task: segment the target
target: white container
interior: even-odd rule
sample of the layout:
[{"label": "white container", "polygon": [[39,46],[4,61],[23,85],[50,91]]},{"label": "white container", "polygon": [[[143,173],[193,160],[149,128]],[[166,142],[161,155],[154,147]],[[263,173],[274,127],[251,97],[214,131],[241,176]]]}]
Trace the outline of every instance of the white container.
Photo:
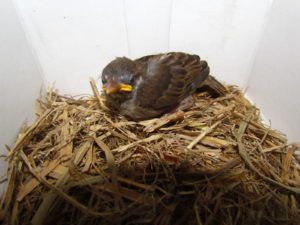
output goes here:
[{"label": "white container", "polygon": [[[0,104],[0,138],[1,154],[5,153],[4,144],[12,146],[21,123],[25,120],[32,121],[34,117],[34,100],[38,95],[40,87],[56,82],[56,88],[63,94],[74,94],[91,93],[88,80],[89,76],[98,77],[103,67],[116,56],[124,56],[135,58],[149,54],[172,51],[181,51],[198,54],[210,64],[212,75],[229,84],[236,84],[247,91],[248,96],[262,111],[267,121],[271,119],[273,127],[288,135],[291,142],[299,140],[298,128],[300,124],[300,91],[298,87],[300,82],[300,13],[300,1],[292,0],[288,2],[277,0],[230,0],[226,1],[196,0],[181,1],[177,0],[153,0],[149,1],[135,0],[113,0],[109,1],[89,0],[84,1],[34,0],[0,0]],[[6,172],[6,166],[1,160],[0,169],[2,175]]]}]

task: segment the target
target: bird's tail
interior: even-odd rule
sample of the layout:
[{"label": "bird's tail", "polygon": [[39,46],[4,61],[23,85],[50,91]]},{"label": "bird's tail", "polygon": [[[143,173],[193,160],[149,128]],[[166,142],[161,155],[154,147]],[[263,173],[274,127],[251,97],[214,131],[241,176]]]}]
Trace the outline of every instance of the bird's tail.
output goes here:
[{"label": "bird's tail", "polygon": [[199,86],[198,91],[207,91],[213,94],[214,95],[220,96],[224,96],[227,92],[227,91],[226,87],[215,78],[211,75],[209,75],[205,80],[205,81],[201,83],[200,88]]}]

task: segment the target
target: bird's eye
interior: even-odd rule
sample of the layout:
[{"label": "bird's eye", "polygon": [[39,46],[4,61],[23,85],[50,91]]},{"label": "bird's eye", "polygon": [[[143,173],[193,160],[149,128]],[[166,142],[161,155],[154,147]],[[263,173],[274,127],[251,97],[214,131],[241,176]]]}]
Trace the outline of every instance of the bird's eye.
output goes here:
[{"label": "bird's eye", "polygon": [[105,80],[104,76],[102,76],[102,84],[105,84],[106,82],[106,78]]}]

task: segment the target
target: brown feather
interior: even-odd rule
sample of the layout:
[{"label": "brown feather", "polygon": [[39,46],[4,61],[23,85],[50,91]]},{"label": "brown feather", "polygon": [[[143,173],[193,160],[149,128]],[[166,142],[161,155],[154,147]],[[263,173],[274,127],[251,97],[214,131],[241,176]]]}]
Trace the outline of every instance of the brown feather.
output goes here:
[{"label": "brown feather", "polygon": [[[183,101],[192,94],[209,75],[209,68],[206,62],[201,60],[199,56],[178,52],[172,52],[163,54],[145,56],[133,61],[124,57],[116,59],[105,68],[102,75],[105,79],[113,79],[122,81],[126,80],[126,76],[133,75],[135,79],[129,84],[134,86],[133,92],[129,94],[123,95],[121,93],[110,96],[107,96],[109,101],[114,101],[114,104],[122,114],[137,120],[156,117],[174,110]],[[128,63],[128,68],[125,67]]]},{"label": "brown feather", "polygon": [[[145,79],[137,91],[137,102],[140,106],[149,107],[156,109],[164,109],[169,110],[175,107],[184,99],[197,89],[203,80],[205,80],[209,73],[209,69],[206,62],[200,60],[199,56],[195,55],[190,55],[183,53],[169,53],[165,54],[162,54],[149,57],[143,57],[143,60],[147,59],[147,66],[155,61],[155,70],[153,74],[144,74]],[[140,60],[139,58],[136,62]]]}]

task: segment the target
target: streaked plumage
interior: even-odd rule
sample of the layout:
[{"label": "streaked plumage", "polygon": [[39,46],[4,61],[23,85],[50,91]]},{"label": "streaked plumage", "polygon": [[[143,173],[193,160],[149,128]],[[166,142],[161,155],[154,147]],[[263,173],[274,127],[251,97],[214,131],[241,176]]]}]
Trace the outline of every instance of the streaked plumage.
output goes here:
[{"label": "streaked plumage", "polygon": [[135,60],[131,60],[125,57],[115,59],[105,67],[102,73],[102,80],[105,90],[108,105],[120,111],[120,113],[135,120],[141,120],[160,116],[175,109],[187,98],[191,96],[200,85],[209,75],[209,68],[206,61],[200,60],[200,56],[177,52],[172,52],[163,54],[153,55],[146,56]]}]

